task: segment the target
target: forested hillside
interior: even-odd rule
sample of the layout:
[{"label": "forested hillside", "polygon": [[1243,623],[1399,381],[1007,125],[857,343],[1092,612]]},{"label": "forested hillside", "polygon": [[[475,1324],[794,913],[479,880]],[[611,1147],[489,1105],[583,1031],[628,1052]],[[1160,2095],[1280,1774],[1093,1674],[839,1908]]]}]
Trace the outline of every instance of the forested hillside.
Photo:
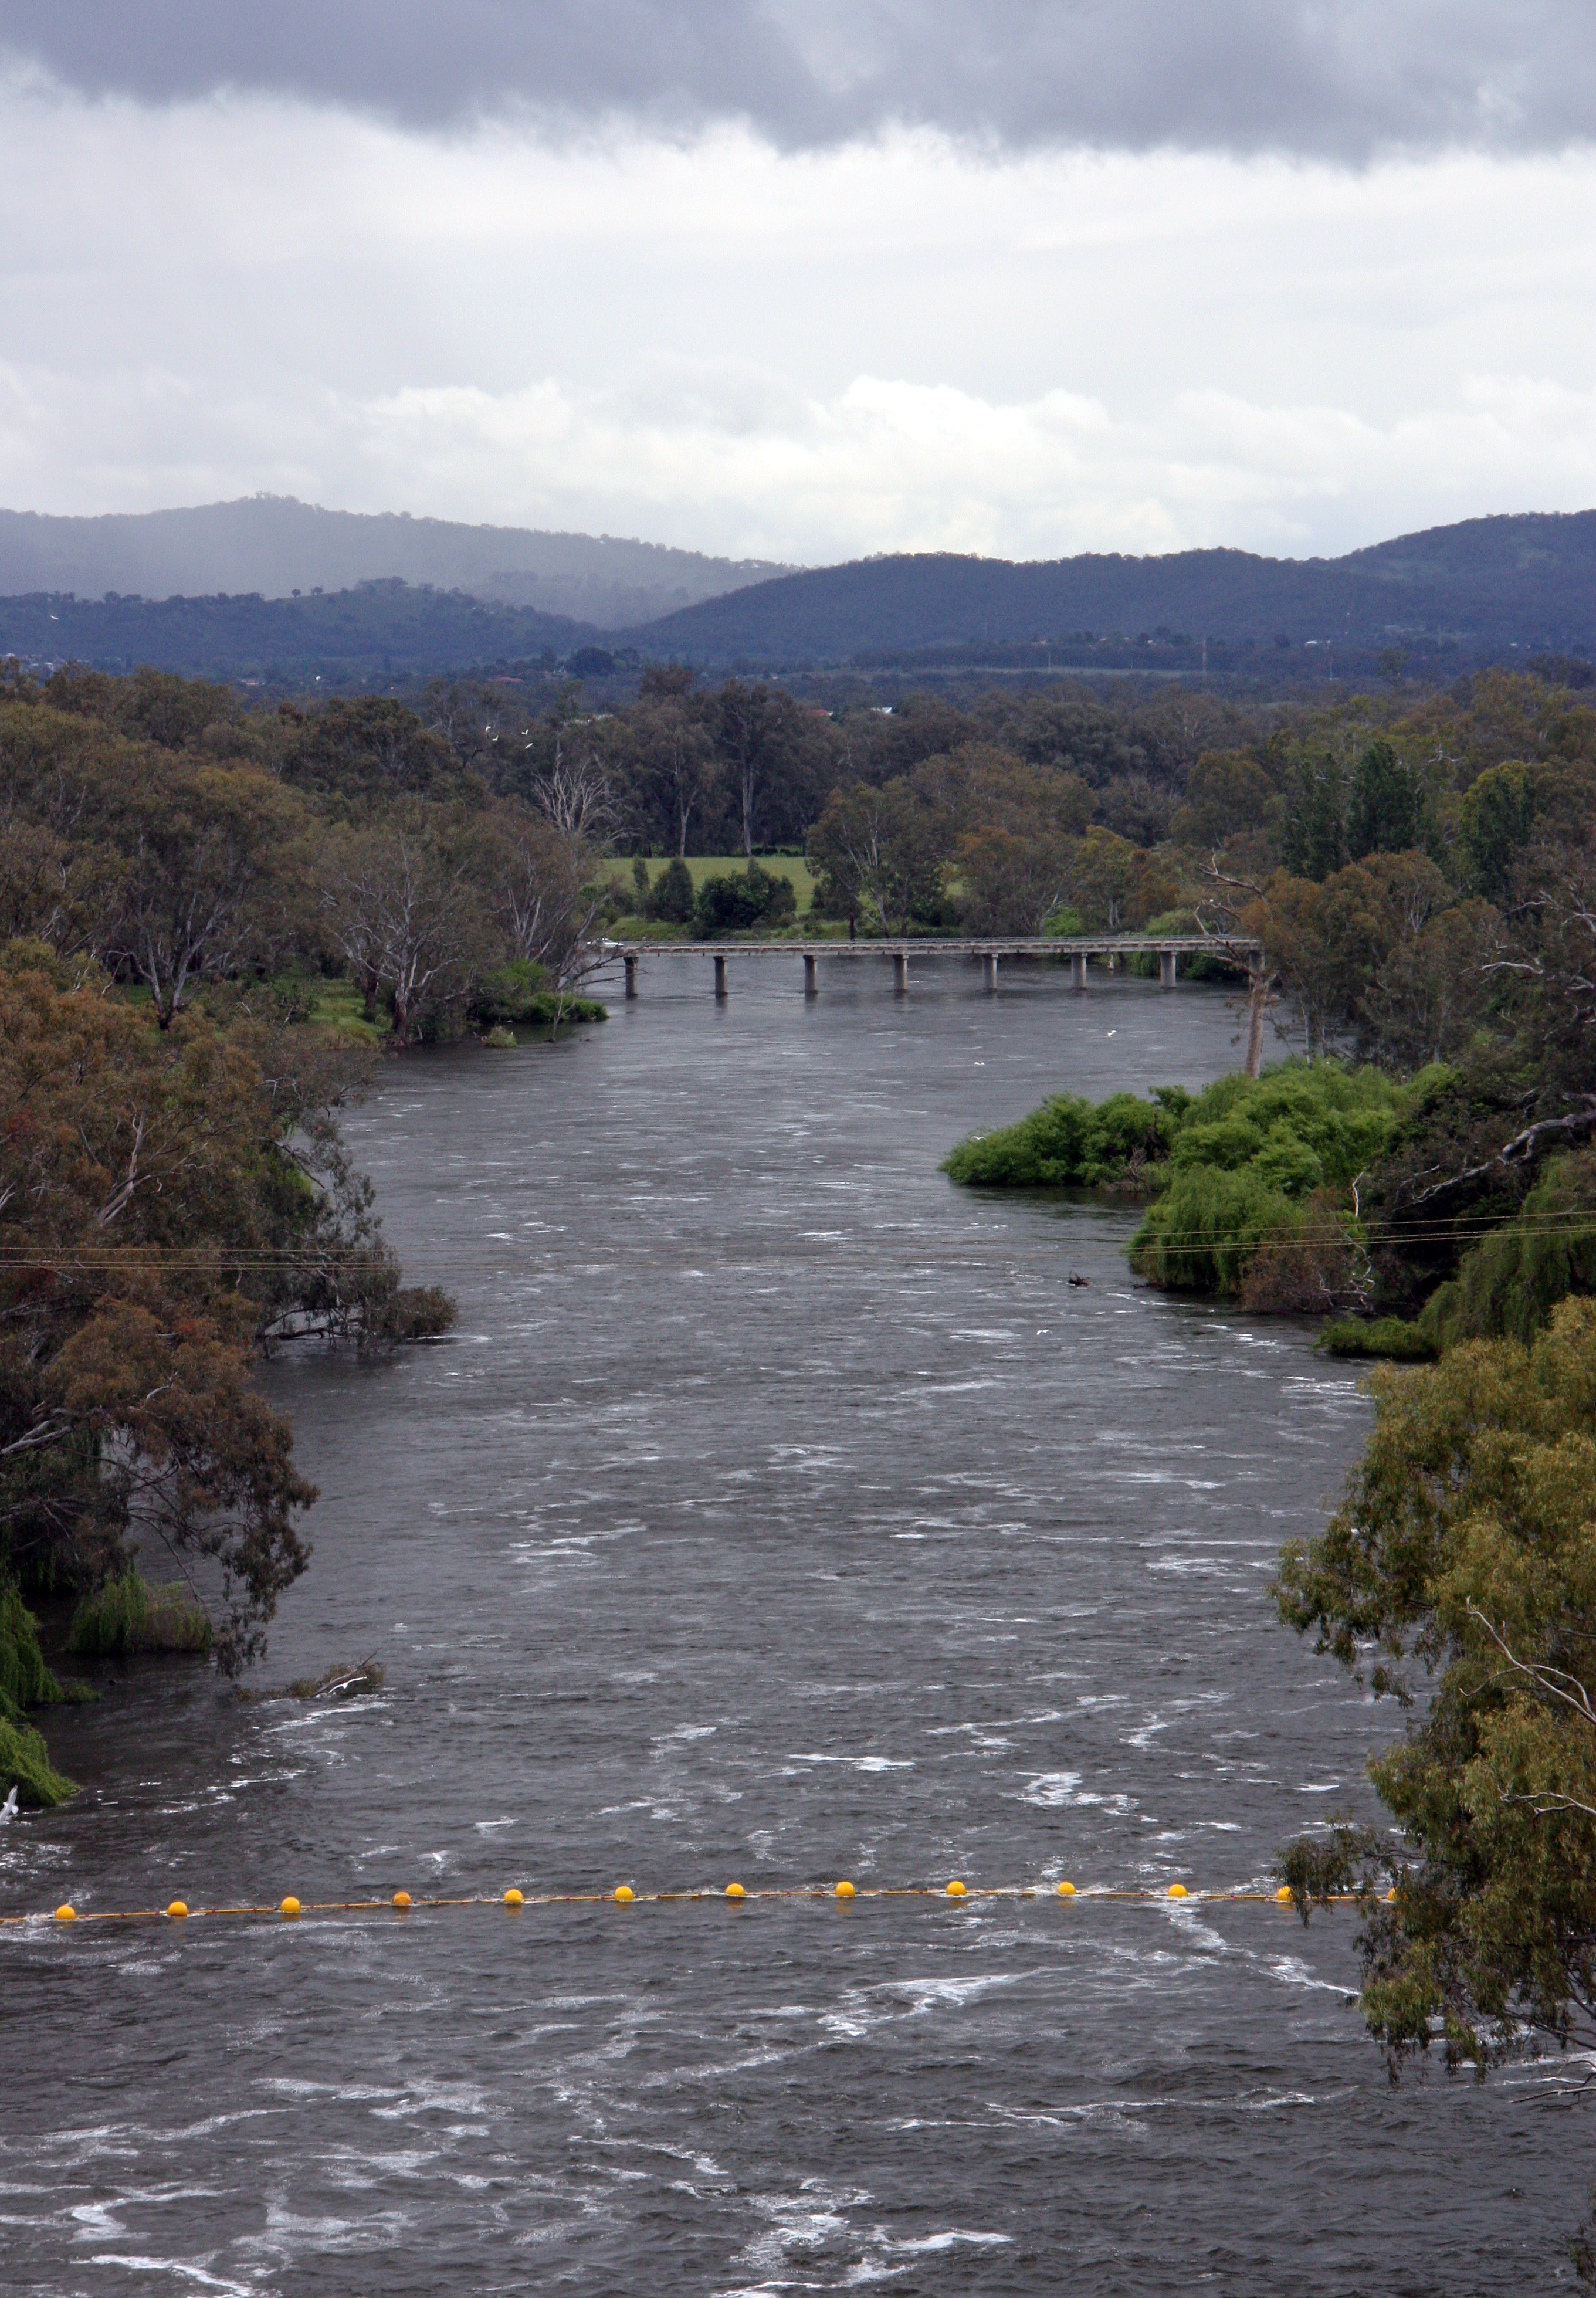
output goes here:
[{"label": "forested hillside", "polygon": [[229,502],[132,514],[64,517],[0,509],[0,596],[63,592],[96,601],[107,591],[158,599],[257,593],[269,599],[393,580],[617,628],[646,621],[741,583],[785,571],[769,562],[729,560],[637,541],[409,517],[329,510],[283,496],[257,495]]},{"label": "forested hillside", "polygon": [[492,665],[510,660],[564,658],[594,634],[566,618],[526,608],[490,606],[463,592],[414,588],[393,579],[330,594],[274,599],[254,596],[78,599],[55,592],[0,598],[0,660],[10,655],[44,676],[67,660],[115,673],[143,665],[182,674],[286,690],[387,687],[399,681],[430,674],[442,664]]},{"label": "forested hillside", "polygon": [[1200,682],[1225,690],[1263,694],[1402,679],[1435,686],[1497,660],[1520,668],[1538,655],[1552,677],[1589,677],[1596,643],[1596,512],[1571,516],[1481,520],[1409,537],[1336,560],[1270,560],[1232,550],[1190,551],[1157,558],[1091,557],[1029,565],[937,554],[889,557],[759,580],[757,568],[707,560],[691,580],[715,595],[637,627],[630,611],[601,629],[610,593],[598,576],[508,574],[447,590],[377,579],[323,595],[75,596],[65,586],[0,598],[0,657],[12,653],[42,676],[67,659],[120,673],[142,665],[272,690],[399,690],[444,671],[509,674],[535,681],[567,665],[611,701],[633,693],[642,662],[675,659],[705,674],[758,670],[891,674],[897,692],[934,670],[972,693],[993,671],[1036,682],[1071,669],[1105,678]]},{"label": "forested hillside", "polygon": [[[1108,555],[1027,564],[945,555],[883,557],[784,576],[675,614],[633,634],[640,648],[706,664],[839,662],[940,647],[1074,647],[1070,658],[1089,663],[1091,645],[1141,637],[1220,641],[1256,656],[1336,645],[1368,657],[1388,649],[1451,649],[1466,660],[1534,649],[1589,654],[1596,639],[1596,513],[1476,520],[1386,543],[1337,560],[1273,560],[1235,550],[1195,550],[1141,558]],[[1111,643],[1106,659],[1119,665],[1123,650]]]}]

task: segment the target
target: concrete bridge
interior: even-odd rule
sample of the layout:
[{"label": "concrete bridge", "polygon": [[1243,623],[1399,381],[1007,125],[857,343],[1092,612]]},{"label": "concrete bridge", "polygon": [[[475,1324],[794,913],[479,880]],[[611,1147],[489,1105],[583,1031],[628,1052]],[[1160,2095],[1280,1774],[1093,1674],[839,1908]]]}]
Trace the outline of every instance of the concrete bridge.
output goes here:
[{"label": "concrete bridge", "polygon": [[626,998],[636,998],[641,960],[711,958],[716,998],[727,997],[730,959],[782,957],[802,959],[804,995],[818,996],[818,960],[822,957],[848,959],[891,958],[897,995],[907,995],[911,959],[955,956],[981,959],[987,991],[996,991],[999,959],[1026,957],[1069,958],[1074,988],[1086,988],[1089,960],[1101,957],[1113,971],[1128,955],[1157,955],[1162,988],[1175,987],[1178,958],[1184,955],[1220,955],[1252,972],[1261,963],[1261,945],[1245,936],[1200,935],[1171,936],[1121,935],[971,938],[783,939],[730,941],[603,941],[591,946],[601,963],[623,962]]}]

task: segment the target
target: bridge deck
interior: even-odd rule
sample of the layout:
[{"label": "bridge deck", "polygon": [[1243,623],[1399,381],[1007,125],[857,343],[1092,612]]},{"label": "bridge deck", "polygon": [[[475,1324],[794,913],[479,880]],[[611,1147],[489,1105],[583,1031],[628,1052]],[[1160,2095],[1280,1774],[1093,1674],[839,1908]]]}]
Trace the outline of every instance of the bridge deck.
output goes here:
[{"label": "bridge deck", "polygon": [[757,939],[601,941],[596,948],[608,959],[695,955],[718,957],[755,955],[859,957],[880,955],[1054,956],[1211,954],[1244,961],[1261,953],[1261,946],[1248,936],[1189,935],[1145,937],[1103,935],[1064,938],[1020,937],[980,938]]}]

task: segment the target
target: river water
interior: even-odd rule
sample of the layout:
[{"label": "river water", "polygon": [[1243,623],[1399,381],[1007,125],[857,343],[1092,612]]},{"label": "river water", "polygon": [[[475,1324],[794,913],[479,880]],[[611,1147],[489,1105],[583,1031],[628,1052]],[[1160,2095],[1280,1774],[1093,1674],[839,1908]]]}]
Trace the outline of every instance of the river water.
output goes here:
[{"label": "river water", "polygon": [[310,1355],[266,1375],[320,1492],[310,1570],[283,1603],[261,1684],[376,1654],[385,1691],[338,1707],[241,1702],[181,1663],[115,1670],[103,1704],[52,1719],[53,1749],[86,1793],[0,1834],[0,1910],[484,1892],[947,1881],[1041,1887],[1036,1898],[724,1901],[15,1929],[1,1933],[0,2286],[31,2293],[413,2294],[816,2291],[1514,2293],[1568,2279],[1561,2243],[1581,2211],[1590,2126],[1567,2064],[1391,2087],[1353,2008],[1352,1922],[1261,1905],[1094,1901],[1090,1887],[1258,1883],[1278,1842],[1335,1809],[1370,1810],[1362,1758],[1398,1722],[1273,1620],[1265,1586],[1281,1538],[1316,1528],[1369,1424],[1354,1378],[1312,1355],[1308,1332],[1154,1295],[1128,1278],[1121,1214],[956,1192],[936,1170],[953,1141],[1030,1108],[1045,1092],[1201,1082],[1236,1063],[1236,1017],[1217,990],[1018,974],[988,999],[973,967],[934,963],[896,1001],[886,965],[834,963],[807,1005],[781,960],[732,962],[732,997],[717,1009],[696,961],[652,963],[641,999],[571,1044],[396,1062],[349,1128],[413,1279],[446,1282],[462,1309],[453,1339],[382,1363]]}]

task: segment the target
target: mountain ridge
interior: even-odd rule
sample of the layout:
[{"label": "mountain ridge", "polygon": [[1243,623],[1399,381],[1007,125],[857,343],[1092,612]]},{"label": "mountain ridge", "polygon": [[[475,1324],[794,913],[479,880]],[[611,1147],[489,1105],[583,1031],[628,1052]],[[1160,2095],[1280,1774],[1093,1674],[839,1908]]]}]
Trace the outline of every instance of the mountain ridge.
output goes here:
[{"label": "mountain ridge", "polygon": [[1588,650],[1596,636],[1596,509],[1575,513],[1507,514],[1418,531],[1336,558],[1276,559],[1224,547],[1146,557],[1096,553],[1051,561],[1013,562],[958,554],[893,554],[770,578],[632,630],[631,643],[695,660],[765,659],[773,666],[944,645],[999,644],[1168,632],[1242,643],[1352,643],[1364,649],[1408,641],[1463,643],[1469,650],[1520,648]]},{"label": "mountain ridge", "polygon": [[[642,624],[552,613],[531,601],[487,599],[464,586],[417,585],[393,575],[302,597],[244,593],[84,599],[47,588],[0,598],[0,652],[35,665],[70,658],[115,670],[139,664],[251,682],[383,682],[534,660],[544,676],[583,654],[613,648],[634,674],[639,659],[674,659],[706,672],[753,671],[1091,673],[1186,677],[1202,670],[1255,682],[1372,673],[1393,653],[1407,656],[1416,675],[1448,677],[1491,660],[1596,657],[1596,510],[1565,514],[1511,514],[1418,531],[1335,559],[1278,560],[1227,547],[1149,557],[1091,553],[1054,561],[1013,562],[952,553],[890,554],[750,582]],[[457,530],[477,540],[504,530]],[[593,538],[550,539],[596,548]]]},{"label": "mountain ridge", "polygon": [[224,502],[145,512],[75,517],[0,509],[0,596],[71,593],[91,601],[110,592],[161,602],[172,597],[260,594],[271,599],[396,578],[414,586],[465,591],[494,606],[527,608],[617,630],[788,570],[775,562],[727,559],[624,538],[455,522],[401,513],[332,511],[291,496],[259,494]]}]

